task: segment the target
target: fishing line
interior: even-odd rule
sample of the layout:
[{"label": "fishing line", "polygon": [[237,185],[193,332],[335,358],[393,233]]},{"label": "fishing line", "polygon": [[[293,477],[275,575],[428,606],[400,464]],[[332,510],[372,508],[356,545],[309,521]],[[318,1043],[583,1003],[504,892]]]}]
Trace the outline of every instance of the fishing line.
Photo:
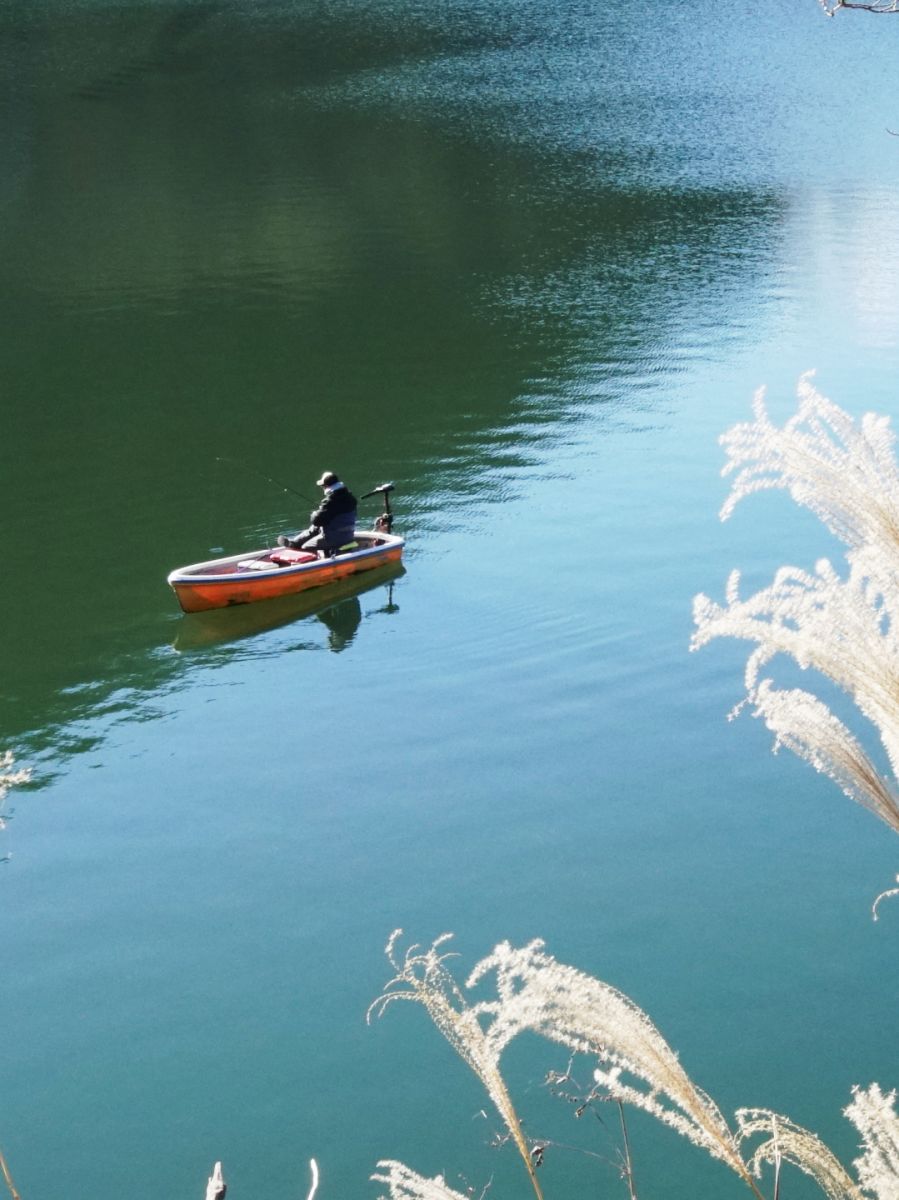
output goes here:
[{"label": "fishing line", "polygon": [[258,476],[285,492],[292,494],[304,500],[308,503],[315,505],[317,503],[297,490],[267,475],[253,466],[232,458],[223,456],[216,456],[216,461],[224,463],[230,463],[237,466]]}]

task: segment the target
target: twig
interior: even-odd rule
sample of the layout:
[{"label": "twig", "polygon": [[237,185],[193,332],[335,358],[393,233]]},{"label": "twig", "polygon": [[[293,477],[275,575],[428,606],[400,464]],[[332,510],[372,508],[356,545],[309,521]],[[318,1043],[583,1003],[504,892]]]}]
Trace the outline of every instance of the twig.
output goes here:
[{"label": "twig", "polygon": [[[879,920],[878,912],[878,908],[882,900],[899,895],[899,886],[882,891],[875,899],[872,906],[872,916],[874,921]],[[897,883],[899,883],[899,875],[897,875]]]},{"label": "twig", "polygon": [[633,1172],[633,1168],[623,1102],[619,1100],[617,1101],[619,1112],[624,1152],[624,1162],[625,1174],[630,1200],[637,1200]]},{"label": "twig", "polygon": [[899,0],[818,0],[826,16],[832,17],[841,9],[855,9],[877,14],[899,13]]},{"label": "twig", "polygon": [[486,1196],[491,1189],[493,1184],[493,1176],[491,1176],[487,1183],[484,1186],[479,1196],[478,1200],[485,1200]]}]

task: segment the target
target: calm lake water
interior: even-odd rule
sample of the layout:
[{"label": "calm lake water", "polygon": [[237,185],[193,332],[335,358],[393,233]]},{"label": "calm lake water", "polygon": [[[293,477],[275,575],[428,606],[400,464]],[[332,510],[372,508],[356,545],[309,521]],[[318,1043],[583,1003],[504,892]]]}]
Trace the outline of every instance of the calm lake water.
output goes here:
[{"label": "calm lake water", "polygon": [[[790,414],[798,374],[815,366],[821,388],[850,411],[899,414],[899,159],[898,20],[846,13],[829,22],[812,0],[640,5],[510,0],[134,0],[6,0],[0,9],[0,328],[4,601],[0,742],[35,771],[35,785],[9,796],[0,846],[3,918],[0,1142],[23,1198],[201,1197],[213,1160],[222,1157],[234,1200],[305,1195],[308,1157],[318,1158],[327,1199],[378,1195],[368,1176],[383,1156],[498,1197],[523,1196],[527,1183],[510,1147],[493,1148],[479,1085],[418,1010],[399,1005],[371,1029],[363,1014],[390,974],[381,947],[397,925],[419,943],[455,930],[461,973],[502,939],[545,938],[552,954],[616,984],[646,1009],[722,1109],[765,1104],[820,1132],[849,1163],[856,1136],[841,1114],[853,1083],[899,1084],[895,902],[873,926],[867,907],[897,871],[896,839],[804,765],[778,756],[758,722],[724,720],[742,692],[743,647],[723,643],[689,656],[693,594],[720,595],[733,565],[758,585],[786,560],[806,566],[836,550],[820,526],[781,497],[761,496],[722,527],[719,433],[748,414],[753,389],[767,382],[776,415]],[[312,497],[322,468],[338,469],[358,493],[393,478],[406,570],[308,601],[185,619],[164,581],[174,565],[255,547],[306,521],[309,506],[261,478],[267,474]],[[625,1194],[612,1165],[614,1122],[583,1127],[541,1084],[562,1058],[529,1043],[509,1056],[509,1079],[529,1132],[591,1151],[548,1150],[542,1178],[548,1198]],[[640,1199],[740,1196],[740,1182],[665,1131],[635,1118],[631,1132]]]}]

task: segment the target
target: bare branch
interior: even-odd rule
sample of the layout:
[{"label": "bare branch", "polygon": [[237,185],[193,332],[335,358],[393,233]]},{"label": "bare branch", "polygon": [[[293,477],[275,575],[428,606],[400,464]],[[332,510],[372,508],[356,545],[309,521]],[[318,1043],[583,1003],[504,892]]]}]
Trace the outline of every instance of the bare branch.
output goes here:
[{"label": "bare branch", "polygon": [[[885,899],[891,898],[899,895],[899,887],[895,887],[882,891],[875,899],[872,906],[872,914],[874,922],[878,920],[878,908],[881,902]],[[899,884],[899,875],[897,875],[897,884]]]},{"label": "bare branch", "polygon": [[313,1157],[310,1161],[311,1181],[310,1191],[307,1196],[306,1200],[313,1200],[318,1189],[319,1181],[319,1172],[316,1160]]},{"label": "bare branch", "polygon": [[869,2],[862,2],[862,0],[818,0],[826,16],[833,17],[839,9],[856,9],[878,14],[899,13],[899,0],[869,0]]}]

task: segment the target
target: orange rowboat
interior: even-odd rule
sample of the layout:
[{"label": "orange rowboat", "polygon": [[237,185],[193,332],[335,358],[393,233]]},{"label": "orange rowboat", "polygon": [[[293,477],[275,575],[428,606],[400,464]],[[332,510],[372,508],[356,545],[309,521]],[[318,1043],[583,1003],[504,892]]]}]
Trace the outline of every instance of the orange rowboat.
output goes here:
[{"label": "orange rowboat", "polygon": [[383,531],[360,531],[355,532],[353,549],[329,557],[279,548],[265,549],[185,566],[170,572],[168,580],[184,612],[195,612],[255,602],[293,594],[399,561],[402,554],[405,539]]}]

